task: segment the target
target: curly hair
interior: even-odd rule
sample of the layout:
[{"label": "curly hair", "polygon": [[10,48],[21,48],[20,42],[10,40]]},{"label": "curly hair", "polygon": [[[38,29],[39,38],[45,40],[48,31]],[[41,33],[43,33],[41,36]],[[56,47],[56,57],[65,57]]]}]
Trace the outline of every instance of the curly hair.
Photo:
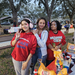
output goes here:
[{"label": "curly hair", "polygon": [[45,30],[49,31],[49,30],[46,19],[43,17],[42,17],[38,19],[36,23],[37,25],[37,29],[39,29],[39,28],[38,24],[41,19],[43,19],[45,22],[45,27],[42,29]]},{"label": "curly hair", "polygon": [[56,22],[57,26],[57,30],[61,30],[61,26],[59,22],[60,21],[55,20],[51,22],[50,25],[49,30],[51,30],[51,28],[52,22]]}]

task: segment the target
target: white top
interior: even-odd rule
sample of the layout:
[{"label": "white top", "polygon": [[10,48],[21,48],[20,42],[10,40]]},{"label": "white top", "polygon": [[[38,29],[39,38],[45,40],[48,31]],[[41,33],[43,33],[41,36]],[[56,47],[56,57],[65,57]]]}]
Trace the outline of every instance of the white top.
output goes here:
[{"label": "white top", "polygon": [[43,30],[41,34],[41,40],[38,34],[36,32],[35,36],[37,40],[37,42],[41,49],[42,55],[43,56],[47,55],[47,48],[46,43],[48,36],[48,31],[47,30]]}]

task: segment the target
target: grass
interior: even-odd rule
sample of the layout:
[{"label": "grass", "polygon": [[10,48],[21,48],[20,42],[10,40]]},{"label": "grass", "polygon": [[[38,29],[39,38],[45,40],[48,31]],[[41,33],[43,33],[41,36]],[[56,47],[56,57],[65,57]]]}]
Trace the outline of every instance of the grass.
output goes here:
[{"label": "grass", "polygon": [[13,66],[12,60],[11,57],[12,59],[11,55],[13,48],[9,48],[1,50],[0,55],[0,75],[15,75],[14,67]]},{"label": "grass", "polygon": [[62,50],[65,50],[67,47],[68,42],[74,44],[74,40],[73,42],[72,40],[74,33],[68,33],[70,34],[65,34],[66,39],[66,43],[63,47],[62,45]]},{"label": "grass", "polygon": [[[4,49],[0,51],[0,75],[16,75],[14,69],[12,61],[11,57],[12,59],[11,54],[13,50],[13,48],[6,48],[8,49]],[[62,50],[65,50],[67,48],[67,44],[68,42],[73,43],[75,42],[72,41],[73,33],[69,33],[71,34],[65,34],[66,39],[66,43],[62,48]],[[38,68],[38,64],[37,63],[35,68],[37,69]]]}]

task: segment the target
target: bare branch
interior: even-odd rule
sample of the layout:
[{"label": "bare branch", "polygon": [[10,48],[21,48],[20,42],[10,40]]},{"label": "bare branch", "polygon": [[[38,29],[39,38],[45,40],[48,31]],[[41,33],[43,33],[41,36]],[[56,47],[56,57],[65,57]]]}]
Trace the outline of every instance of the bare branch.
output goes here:
[{"label": "bare branch", "polygon": [[68,8],[67,10],[65,3],[66,5],[65,0],[62,1],[64,1],[64,5],[65,9],[69,16],[70,16],[70,13],[68,12]]},{"label": "bare branch", "polygon": [[56,0],[52,0],[50,9],[48,10],[51,11],[52,11],[54,7],[54,1]]},{"label": "bare branch", "polygon": [[19,4],[17,6],[16,10],[19,11],[21,4],[21,0],[20,0]]},{"label": "bare branch", "polygon": [[44,6],[45,4],[46,3],[42,0],[39,0],[43,3]]},{"label": "bare branch", "polygon": [[10,3],[9,2],[11,10],[14,11],[15,9],[15,7],[13,3],[13,0],[8,0]]},{"label": "bare branch", "polygon": [[70,6],[75,9],[75,6],[74,8],[69,0],[67,0]]}]

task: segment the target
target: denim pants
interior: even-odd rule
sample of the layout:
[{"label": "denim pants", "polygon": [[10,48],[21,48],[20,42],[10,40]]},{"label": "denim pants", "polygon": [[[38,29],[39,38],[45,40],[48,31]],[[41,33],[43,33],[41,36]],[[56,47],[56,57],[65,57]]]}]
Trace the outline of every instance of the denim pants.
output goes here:
[{"label": "denim pants", "polygon": [[[42,62],[44,65],[46,60],[47,56],[48,55],[42,56],[41,49],[40,48],[36,48],[36,52],[35,53],[32,57],[32,61],[33,65],[32,69],[32,73],[33,75],[34,67],[35,65],[38,60],[38,59],[42,59]],[[40,63],[38,63],[39,65],[40,67]]]},{"label": "denim pants", "polygon": [[16,61],[12,56],[12,59],[14,67],[16,74],[17,75],[29,75],[29,70],[31,63],[31,59],[29,62],[26,69],[24,70],[22,70],[22,64],[26,61]]}]

